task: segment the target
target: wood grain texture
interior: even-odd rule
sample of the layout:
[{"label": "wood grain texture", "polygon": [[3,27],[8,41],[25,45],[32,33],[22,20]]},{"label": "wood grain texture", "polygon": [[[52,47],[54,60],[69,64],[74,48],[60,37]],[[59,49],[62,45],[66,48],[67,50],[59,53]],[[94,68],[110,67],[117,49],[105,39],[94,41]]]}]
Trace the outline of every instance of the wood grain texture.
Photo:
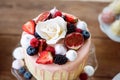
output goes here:
[{"label": "wood grain texture", "polygon": [[112,40],[111,40],[100,30],[98,21],[97,19],[99,14],[105,6],[106,6],[110,3],[90,2],[71,1],[63,1],[47,0],[49,1],[35,0],[37,1],[32,0],[26,1],[28,0],[0,0],[0,54],[1,52],[0,59],[0,80],[16,80],[13,75],[12,75],[10,70],[12,62],[12,52],[14,48],[18,45],[21,35],[22,31],[21,26],[27,21],[33,18],[43,11],[49,10],[55,6],[60,10],[65,12],[70,13],[76,16],[82,20],[86,21],[88,25],[88,27],[92,35],[92,41],[95,45],[96,49],[96,53],[99,64],[99,66],[92,80],[111,80],[119,71],[120,73],[120,64],[119,66],[120,58],[120,50],[119,52],[120,47],[120,43],[113,42]]}]

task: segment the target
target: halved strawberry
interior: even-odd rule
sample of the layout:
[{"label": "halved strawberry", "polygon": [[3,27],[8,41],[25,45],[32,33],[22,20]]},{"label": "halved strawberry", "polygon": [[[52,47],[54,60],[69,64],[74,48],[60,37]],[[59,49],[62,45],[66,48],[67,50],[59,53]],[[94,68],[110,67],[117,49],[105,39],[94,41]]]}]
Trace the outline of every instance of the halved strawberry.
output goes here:
[{"label": "halved strawberry", "polygon": [[37,18],[36,23],[38,23],[40,21],[44,21],[50,18],[51,16],[50,12],[48,11],[44,12],[43,13],[39,15],[38,20]]},{"label": "halved strawberry", "polygon": [[35,27],[36,25],[34,21],[32,20],[29,21],[22,26],[22,29],[26,32],[33,35],[35,31]]},{"label": "halved strawberry", "polygon": [[76,50],[80,48],[83,44],[84,42],[84,38],[81,33],[77,32],[75,32],[68,34],[65,38],[65,44],[69,49],[73,49]]},{"label": "halved strawberry", "polygon": [[39,53],[43,51],[43,49],[44,51],[47,46],[46,40],[44,39],[40,39],[39,42],[40,42],[39,45],[40,43],[39,48]]},{"label": "halved strawberry", "polygon": [[48,45],[45,50],[51,52],[54,57],[55,54],[55,48],[51,46]]},{"label": "halved strawberry", "polygon": [[36,63],[41,64],[49,64],[53,63],[53,58],[51,52],[47,51],[44,51],[40,53],[40,55],[36,61]]},{"label": "halved strawberry", "polygon": [[65,14],[65,20],[68,22],[73,23],[75,23],[79,20],[73,16],[69,14]]}]

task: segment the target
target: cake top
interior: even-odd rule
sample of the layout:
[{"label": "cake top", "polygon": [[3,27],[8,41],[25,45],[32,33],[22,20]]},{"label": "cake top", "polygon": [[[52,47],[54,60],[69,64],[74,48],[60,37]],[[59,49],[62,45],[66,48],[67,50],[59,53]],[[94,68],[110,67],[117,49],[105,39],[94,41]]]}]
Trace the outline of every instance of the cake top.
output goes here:
[{"label": "cake top", "polygon": [[64,13],[60,11],[55,8],[52,9],[52,10],[41,13],[39,16],[29,21],[22,26],[23,32],[20,43],[21,43],[21,46],[26,49],[26,53],[30,56],[35,56],[37,55],[38,57],[36,61],[37,64],[55,64],[53,63],[60,65],[67,63],[65,62],[73,61],[76,59],[78,54],[79,54],[78,51],[84,44],[87,40],[88,38],[89,40],[90,35],[89,31],[87,29],[87,25],[84,21],[80,21],[77,17],[75,17],[72,15],[65,13]]}]

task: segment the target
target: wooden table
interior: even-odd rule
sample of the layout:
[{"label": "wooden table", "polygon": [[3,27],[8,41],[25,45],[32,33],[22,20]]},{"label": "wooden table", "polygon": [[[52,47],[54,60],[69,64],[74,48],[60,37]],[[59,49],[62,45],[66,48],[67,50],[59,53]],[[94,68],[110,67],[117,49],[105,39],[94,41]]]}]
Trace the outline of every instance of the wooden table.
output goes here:
[{"label": "wooden table", "polygon": [[113,42],[112,40],[111,40],[100,30],[99,25],[97,18],[98,18],[98,14],[102,11],[103,8],[109,4],[110,3],[96,2],[89,2],[71,1],[61,1],[57,0],[52,1],[28,0],[30,1],[20,0],[0,0],[0,80],[16,80],[16,79],[11,73],[10,68],[11,70],[12,56],[12,52],[19,42],[21,35],[22,30],[21,27],[25,22],[33,18],[43,11],[49,10],[55,6],[62,11],[70,13],[77,16],[78,17],[82,20],[86,21],[88,24],[88,28],[89,28],[92,35],[92,40],[95,45],[96,49],[96,53],[99,64],[99,66],[93,78],[93,80],[111,80],[119,71],[120,73],[120,43]]}]

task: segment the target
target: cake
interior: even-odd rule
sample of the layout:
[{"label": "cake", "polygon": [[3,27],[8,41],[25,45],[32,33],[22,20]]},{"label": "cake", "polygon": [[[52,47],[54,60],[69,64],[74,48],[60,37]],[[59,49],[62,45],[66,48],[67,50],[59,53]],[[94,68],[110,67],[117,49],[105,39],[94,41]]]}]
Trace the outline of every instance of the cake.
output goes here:
[{"label": "cake", "polygon": [[[42,13],[35,18],[29,21],[22,26],[23,31],[22,34],[20,42],[21,46],[17,48],[13,51],[13,55],[15,59],[15,61],[13,61],[12,66],[13,68],[18,70],[20,73],[24,73],[24,77],[30,79],[32,74],[34,78],[35,77],[36,80],[77,80],[81,74],[85,77],[85,74],[82,74],[84,71],[84,68],[88,59],[89,52],[91,43],[91,36],[89,31],[85,22],[70,14],[62,12],[55,8],[49,11],[46,11]],[[94,72],[94,71],[93,67],[89,66],[85,68],[86,73],[90,73],[90,76],[92,76]],[[24,64],[30,73],[27,72],[25,75],[25,69],[23,68]],[[86,69],[89,68],[89,70],[92,70],[92,73],[91,73]],[[87,80],[87,78],[84,78],[80,80]],[[22,61],[20,60],[24,60],[24,62]]]}]

